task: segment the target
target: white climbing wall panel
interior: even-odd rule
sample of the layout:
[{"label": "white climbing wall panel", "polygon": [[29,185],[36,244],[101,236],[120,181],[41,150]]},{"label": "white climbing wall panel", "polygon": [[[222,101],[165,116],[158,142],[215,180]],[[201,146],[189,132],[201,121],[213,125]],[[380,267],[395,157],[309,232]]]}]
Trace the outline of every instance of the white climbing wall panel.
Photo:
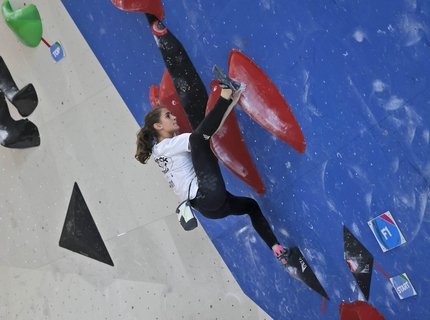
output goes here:
[{"label": "white climbing wall panel", "polygon": [[[37,90],[39,105],[29,119],[38,126],[41,138],[41,146],[21,151],[0,147],[0,319],[263,319],[270,319],[240,289],[201,227],[189,234],[181,229],[174,214],[177,200],[152,162],[144,167],[134,159],[137,124],[59,0],[34,0],[42,18],[45,39],[50,43],[60,40],[67,56],[56,64],[43,42],[36,48],[24,47],[4,22],[0,23],[1,54],[19,88],[31,81]],[[73,186],[77,182],[115,265],[112,267],[60,247],[58,244]],[[23,8],[26,1],[10,1],[14,9]],[[10,103],[12,118],[21,119]]]}]

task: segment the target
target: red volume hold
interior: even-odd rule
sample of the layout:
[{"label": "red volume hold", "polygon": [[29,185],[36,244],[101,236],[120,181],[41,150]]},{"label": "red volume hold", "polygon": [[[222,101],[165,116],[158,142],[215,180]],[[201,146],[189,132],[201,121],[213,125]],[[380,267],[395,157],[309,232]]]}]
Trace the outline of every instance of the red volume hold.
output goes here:
[{"label": "red volume hold", "polygon": [[301,129],[290,107],[274,84],[266,74],[251,59],[241,52],[237,50],[231,50],[228,64],[230,77],[246,84],[246,90],[240,98],[239,103],[245,112],[264,128],[294,148],[299,153],[303,153],[306,148],[306,143]]},{"label": "red volume hold", "polygon": [[111,0],[112,3],[118,8],[125,11],[130,12],[139,12],[152,14],[160,20],[164,20],[164,9],[160,0]]}]

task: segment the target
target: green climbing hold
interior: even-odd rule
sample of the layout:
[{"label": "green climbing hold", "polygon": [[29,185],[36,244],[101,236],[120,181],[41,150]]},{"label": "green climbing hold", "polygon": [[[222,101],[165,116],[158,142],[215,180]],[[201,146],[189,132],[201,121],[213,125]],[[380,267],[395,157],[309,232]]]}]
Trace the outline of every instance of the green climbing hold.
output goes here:
[{"label": "green climbing hold", "polygon": [[6,23],[9,27],[23,44],[30,47],[37,47],[41,41],[42,37],[42,24],[40,16],[37,8],[33,3],[21,9],[14,11],[11,6],[9,0],[5,0],[2,5],[2,11],[3,17]]}]

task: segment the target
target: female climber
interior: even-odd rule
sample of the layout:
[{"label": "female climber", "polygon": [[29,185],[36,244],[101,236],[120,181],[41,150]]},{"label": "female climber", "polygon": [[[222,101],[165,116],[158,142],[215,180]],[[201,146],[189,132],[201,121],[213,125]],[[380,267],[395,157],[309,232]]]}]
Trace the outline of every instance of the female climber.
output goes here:
[{"label": "female climber", "polygon": [[248,214],[255,230],[274,253],[282,264],[287,265],[290,250],[281,246],[271,229],[257,202],[252,198],[234,196],[227,191],[220,169],[218,160],[211,150],[210,143],[210,138],[217,132],[245,89],[244,85],[229,78],[216,64],[212,70],[217,77],[222,91],[214,107],[192,133],[176,134],[179,129],[175,116],[165,107],[158,107],[147,113],[144,120],[144,125],[137,134],[137,149],[135,158],[144,165],[152,155],[170,186],[183,202],[189,197],[192,207],[197,210],[205,217],[211,219],[218,219],[233,215],[239,215]]}]

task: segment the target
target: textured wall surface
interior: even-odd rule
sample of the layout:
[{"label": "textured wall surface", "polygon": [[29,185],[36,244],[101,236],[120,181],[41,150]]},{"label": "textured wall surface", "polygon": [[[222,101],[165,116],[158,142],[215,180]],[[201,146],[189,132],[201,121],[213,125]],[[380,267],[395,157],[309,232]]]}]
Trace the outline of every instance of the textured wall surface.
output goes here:
[{"label": "textured wall surface", "polygon": [[[429,8],[427,1],[378,2],[364,1],[305,1],[294,3],[270,1],[166,1],[164,23],[185,47],[205,83],[212,79],[211,66],[216,63],[225,67],[230,49],[239,49],[254,60],[270,77],[286,98],[303,130],[307,144],[306,153],[299,155],[256,124],[238,107],[236,111],[245,140],[267,188],[266,195],[257,196],[246,186],[226,171],[225,175],[231,191],[254,197],[260,202],[276,233],[285,245],[299,245],[332,299],[325,306],[325,317],[337,319],[339,302],[364,299],[344,260],[342,226],[346,225],[374,256],[375,260],[390,277],[406,272],[419,293],[416,297],[400,300],[386,277],[374,267],[369,300],[387,319],[426,318],[428,299],[424,293],[430,282],[425,266],[429,257],[426,248],[429,241],[428,225],[429,127]],[[141,104],[150,85],[159,83],[164,66],[143,14],[121,12],[101,0],[86,8],[66,0],[64,4],[138,122],[146,110]],[[205,229],[245,292],[274,318],[315,319],[321,317],[321,298],[286,275],[252,229],[247,218],[229,218],[215,222],[201,219]],[[388,210],[393,214],[407,241],[405,245],[383,254],[366,222]]]},{"label": "textured wall surface", "polygon": [[[244,292],[274,319],[339,319],[339,303],[364,299],[344,259],[342,226],[346,226],[373,255],[376,263],[390,276],[407,273],[417,292],[416,296],[401,301],[386,276],[377,267],[373,270],[369,302],[387,319],[429,319],[427,288],[429,284],[429,184],[430,54],[429,5],[427,1],[307,1],[295,2],[234,0],[230,1],[185,1],[164,0],[165,24],[184,46],[206,85],[213,77],[210,71],[214,63],[226,68],[230,49],[239,49],[254,60],[271,78],[290,105],[306,137],[307,150],[301,155],[260,127],[237,106],[236,111],[245,141],[266,186],[266,194],[259,196],[225,169],[225,176],[230,192],[255,197],[283,245],[299,245],[331,299],[322,308],[321,297],[287,274],[252,228],[247,217],[211,221],[200,217],[200,223]],[[161,181],[155,191],[151,170],[140,166],[124,155],[126,147],[132,152],[135,129],[149,109],[149,86],[160,83],[165,66],[143,13],[124,13],[105,0],[79,2],[63,0],[63,4],[82,35],[82,39],[67,15],[56,15],[62,5],[40,4],[45,11],[45,36],[64,43],[69,60],[49,65],[46,48],[22,48],[3,24],[0,35],[15,46],[6,53],[16,61],[17,82],[33,81],[44,100],[32,118],[41,130],[43,148],[20,152],[2,150],[2,215],[4,228],[20,236],[1,235],[9,246],[1,248],[5,265],[13,288],[25,281],[15,277],[25,268],[21,277],[30,277],[37,272],[41,283],[31,282],[34,293],[51,280],[60,288],[70,288],[66,283],[78,283],[78,290],[97,291],[97,299],[107,305],[102,310],[108,317],[112,298],[127,311],[131,302],[147,301],[142,294],[126,300],[119,296],[136,288],[136,282],[115,291],[116,279],[134,280],[140,276],[139,289],[159,304],[153,318],[174,318],[177,304],[195,318],[217,318],[234,319],[247,316],[238,310],[239,317],[230,314],[244,297],[220,290],[225,300],[210,299],[217,304],[203,316],[188,309],[191,301],[184,294],[197,287],[210,291],[214,275],[228,280],[228,271],[218,268],[218,257],[211,270],[202,273],[194,268],[198,260],[186,265],[185,275],[195,272],[199,284],[169,284],[159,269],[148,274],[128,262],[114,269],[90,266],[83,257],[65,254],[61,249],[47,250],[43,243],[56,243],[73,182],[78,181],[87,200],[109,249],[114,261],[138,256],[137,265],[146,263],[139,242],[151,243],[147,249],[165,257],[154,246],[160,242],[183,243],[192,238],[204,239],[205,235],[181,234],[171,213],[175,200]],[[407,241],[404,245],[383,254],[366,222],[388,210],[392,213]],[[28,292],[29,299],[38,299],[37,308],[58,313],[59,305]],[[39,247],[29,246],[22,234],[34,234],[35,225],[42,230]],[[207,246],[179,252],[181,260],[198,256]],[[114,86],[91,68],[99,62]],[[14,300],[19,291],[7,291],[15,310],[20,310],[20,301]],[[158,195],[158,199],[143,200],[142,188]],[[53,181],[44,178],[46,170],[35,170],[43,164],[49,166]],[[124,102],[133,115],[118,109]],[[174,255],[164,268],[176,266]],[[171,206],[162,213],[159,208],[169,201]],[[34,195],[48,190],[51,198]],[[8,251],[19,250],[24,255],[11,255]],[[135,230],[137,222],[148,232]],[[51,203],[55,191],[59,194],[57,202]],[[75,130],[76,122],[88,130]],[[90,151],[100,143],[103,151]],[[115,237],[128,230],[128,238]],[[71,303],[66,311],[78,312]],[[77,141],[85,141],[85,147],[77,147]],[[23,178],[31,173],[32,180],[24,182]],[[23,193],[33,201],[22,201]],[[26,212],[15,219],[14,212]],[[121,121],[112,121],[119,112]],[[156,279],[150,289],[148,279]],[[101,297],[108,289],[110,298]],[[91,49],[84,49],[84,38]],[[168,279],[179,270],[172,269]],[[254,317],[259,312],[252,306]]]},{"label": "textured wall surface", "polygon": [[[41,141],[40,147],[19,150],[0,147],[0,319],[199,319],[225,318],[230,314],[233,318],[270,319],[268,315],[243,293],[203,229],[188,234],[182,230],[174,213],[178,200],[174,197],[153,162],[144,167],[134,159],[135,135],[139,126],[61,2],[33,1],[42,16],[43,36],[49,44],[60,41],[67,55],[55,64],[47,47],[42,43],[36,48],[29,48],[20,43],[4,22],[0,23],[1,54],[19,88],[30,82],[34,84],[39,98],[38,107],[28,118],[39,127]],[[77,182],[88,207],[115,265],[112,267],[60,247],[59,241],[75,182]],[[8,102],[11,115],[17,120],[22,118],[13,105]],[[17,9],[25,6],[23,1],[11,1],[12,8]],[[149,107],[146,91],[138,105]],[[130,77],[135,89],[143,92]],[[85,3],[80,4],[86,18]]]}]

